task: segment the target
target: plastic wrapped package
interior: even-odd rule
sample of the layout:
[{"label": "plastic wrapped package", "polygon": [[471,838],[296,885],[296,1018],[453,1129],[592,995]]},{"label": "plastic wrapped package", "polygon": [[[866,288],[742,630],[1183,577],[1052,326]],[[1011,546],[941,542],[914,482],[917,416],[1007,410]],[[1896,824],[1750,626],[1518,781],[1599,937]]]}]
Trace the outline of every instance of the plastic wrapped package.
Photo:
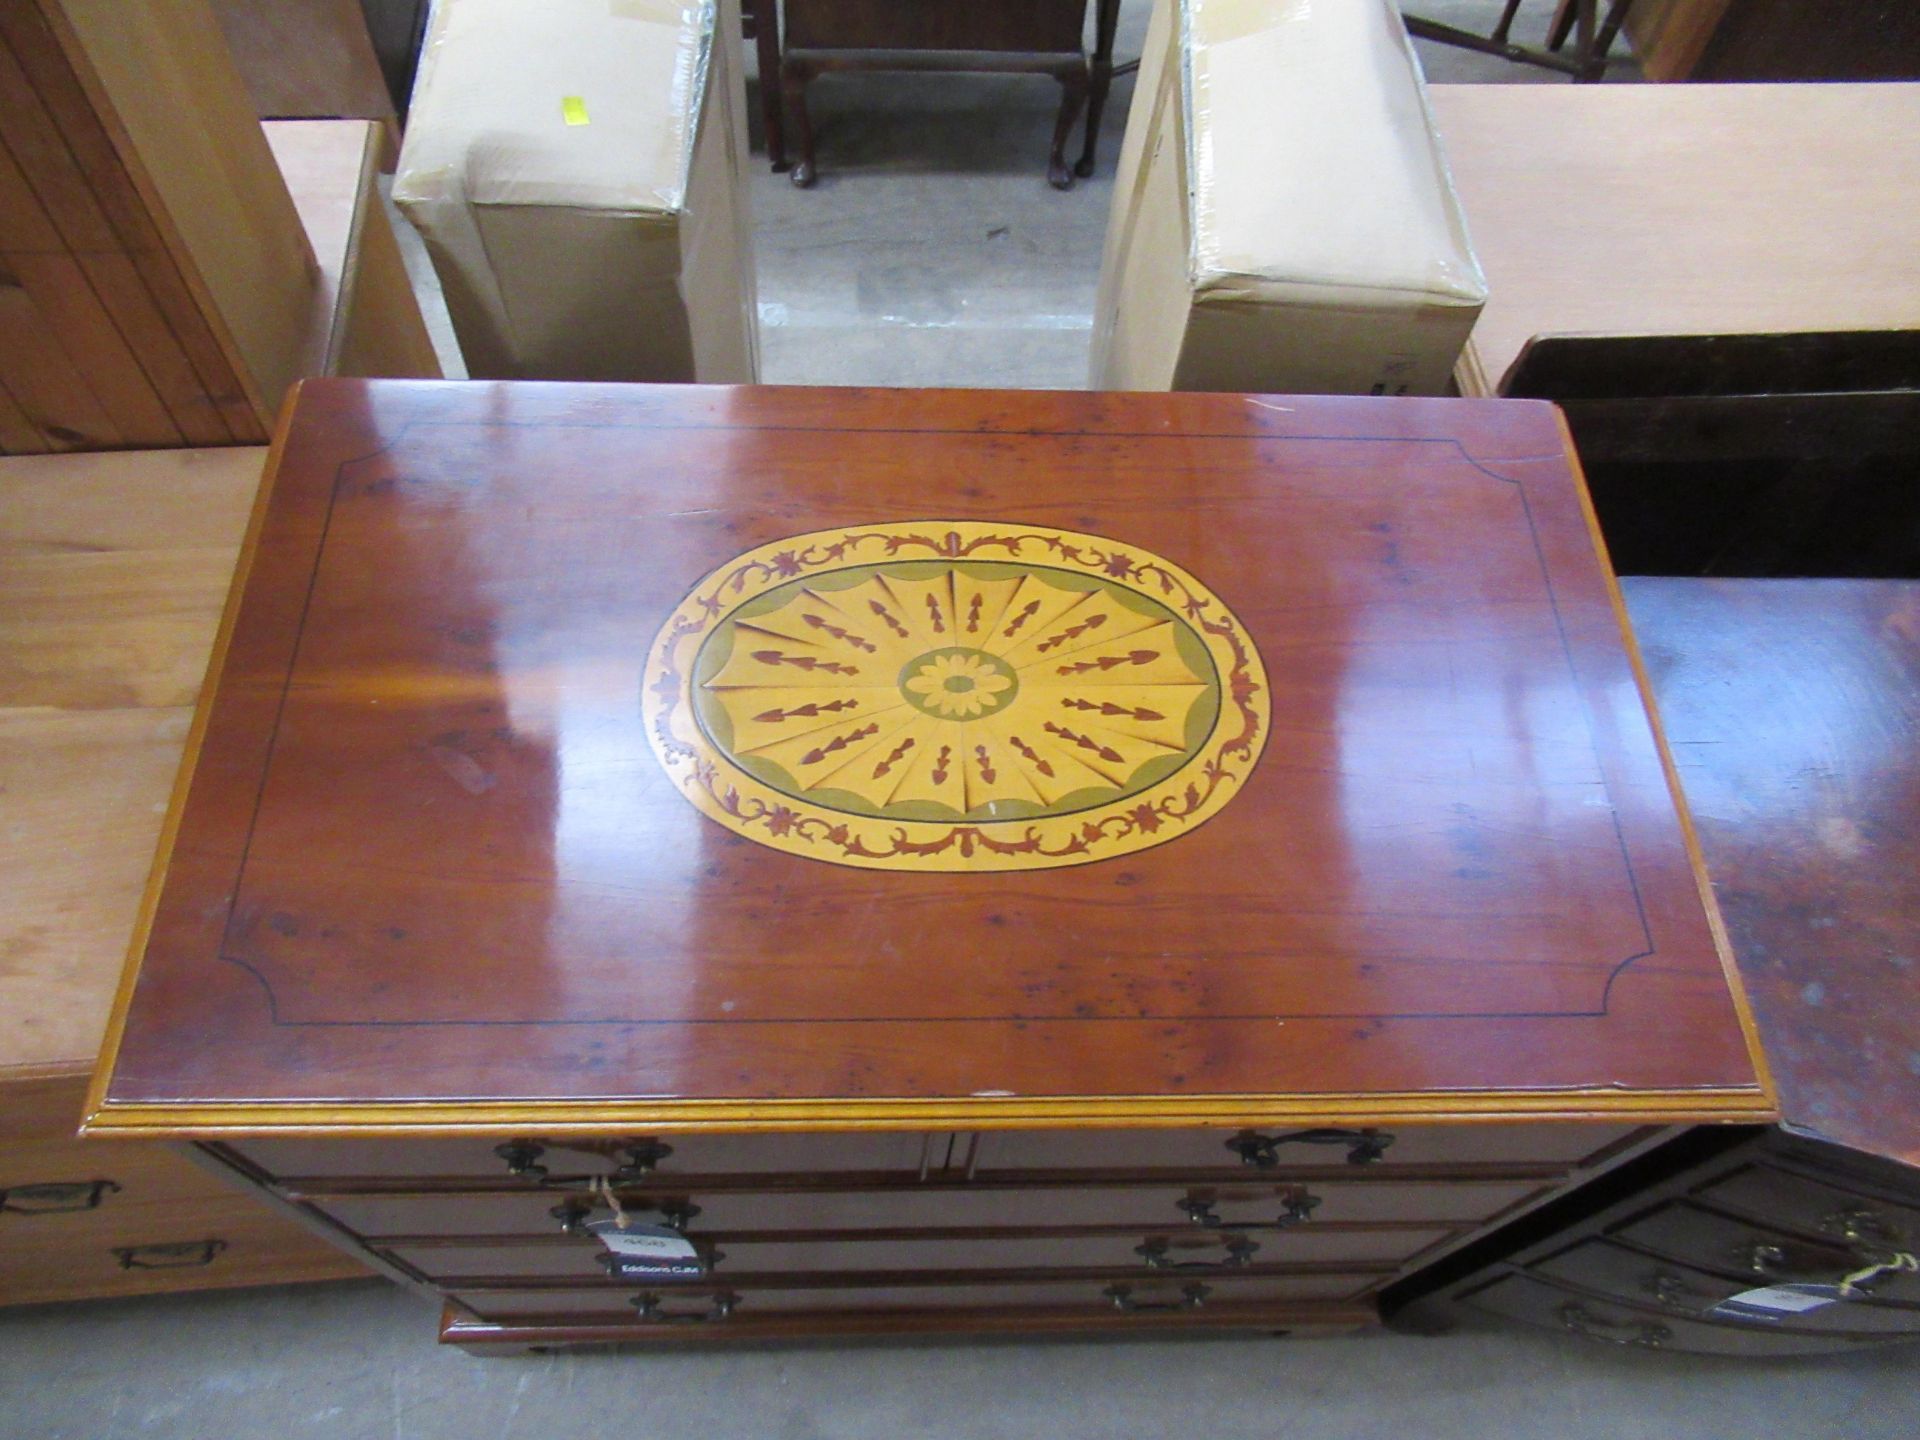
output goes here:
[{"label": "plastic wrapped package", "polygon": [[422,55],[393,195],[428,246],[470,374],[477,378],[750,382],[758,375],[756,301],[746,180],[745,96],[740,69],[738,0],[437,0]]},{"label": "plastic wrapped package", "polygon": [[1153,14],[1120,160],[1095,314],[1092,379],[1095,388],[1382,394],[1440,394],[1487,295],[1427,107],[1421,70],[1393,0],[1161,0]]}]

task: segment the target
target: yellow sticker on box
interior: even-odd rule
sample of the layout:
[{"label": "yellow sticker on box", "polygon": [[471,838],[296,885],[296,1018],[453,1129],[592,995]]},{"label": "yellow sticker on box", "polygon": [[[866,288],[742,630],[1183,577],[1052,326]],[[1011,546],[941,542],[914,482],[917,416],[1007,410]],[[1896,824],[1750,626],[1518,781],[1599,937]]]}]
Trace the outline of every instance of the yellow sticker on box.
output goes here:
[{"label": "yellow sticker on box", "polygon": [[567,126],[584,126],[590,123],[586,105],[582,97],[568,96],[562,99],[563,118]]}]

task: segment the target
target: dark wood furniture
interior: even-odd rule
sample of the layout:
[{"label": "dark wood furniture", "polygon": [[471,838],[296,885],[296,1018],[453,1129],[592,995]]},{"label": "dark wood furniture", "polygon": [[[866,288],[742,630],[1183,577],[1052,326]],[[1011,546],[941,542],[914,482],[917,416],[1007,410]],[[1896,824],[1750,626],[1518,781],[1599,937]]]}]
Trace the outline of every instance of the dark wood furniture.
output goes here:
[{"label": "dark wood furniture", "polygon": [[[1088,0],[975,0],[971,3],[898,4],[893,0],[782,0],[784,35],[775,35],[774,0],[757,0],[755,25],[770,158],[775,170],[786,168],[784,128],[779,112],[782,95],[790,107],[800,154],[790,173],[796,186],[810,186],[816,178],[813,129],[806,101],[806,85],[820,73],[857,70],[978,71],[1048,75],[1059,81],[1063,92],[1048,163],[1048,181],[1058,189],[1070,189],[1075,175],[1091,175],[1101,116],[1113,73],[1112,50],[1119,0],[1097,0],[1095,53],[1090,61],[1083,44]],[[1067,140],[1084,104],[1088,110],[1082,155],[1071,166],[1066,156]]]},{"label": "dark wood furniture", "polygon": [[1759,335],[1535,337],[1503,382],[1503,394],[1553,400],[1565,412],[1613,562],[1632,573],[1920,577],[1920,330]]},{"label": "dark wood furniture", "polygon": [[1840,6],[1813,0],[1641,0],[1626,24],[1646,76],[1653,80],[1770,81],[1842,81],[1920,79],[1920,10],[1902,0],[1865,0]]},{"label": "dark wood furniture", "polygon": [[1404,16],[1408,32],[1418,38],[1492,55],[1514,62],[1560,71],[1579,82],[1601,81],[1612,56],[1612,48],[1631,11],[1633,0],[1608,0],[1603,10],[1600,0],[1559,0],[1548,25],[1547,43],[1544,48],[1521,44],[1512,40],[1512,29],[1522,7],[1522,0],[1506,0],[1487,35],[1411,13]]},{"label": "dark wood furniture", "polygon": [[1550,407],[1524,402],[309,382],[280,441],[148,900],[88,1131],[186,1142],[369,1261],[445,1300],[444,1336],[473,1346],[924,1329],[1218,1327],[1307,1333],[1366,1324],[1383,1285],[1647,1148],[1675,1125],[1771,1116],[1620,618]]},{"label": "dark wood furniture", "polygon": [[[1405,1325],[1444,1326],[1459,1308],[1526,1320],[1635,1346],[1749,1354],[1831,1350],[1920,1336],[1920,1281],[1909,1267],[1920,1244],[1920,1025],[1911,1002],[1920,905],[1920,583],[1908,581],[1647,579],[1625,581],[1629,606],[1777,1090],[1782,1119],[1777,1130],[1693,1136],[1395,1290],[1388,1305]],[[1851,1296],[1834,1293],[1852,1275]]]}]

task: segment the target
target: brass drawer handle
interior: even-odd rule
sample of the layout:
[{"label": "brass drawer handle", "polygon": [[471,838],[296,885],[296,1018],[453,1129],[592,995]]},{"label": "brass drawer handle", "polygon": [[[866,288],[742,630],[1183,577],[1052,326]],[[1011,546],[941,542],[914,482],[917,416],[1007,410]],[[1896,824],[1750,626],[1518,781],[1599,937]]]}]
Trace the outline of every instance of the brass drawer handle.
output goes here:
[{"label": "brass drawer handle", "polygon": [[192,1268],[208,1265],[229,1246],[227,1242],[218,1238],[199,1241],[112,1248],[111,1252],[122,1270],[154,1270]]},{"label": "brass drawer handle", "polygon": [[109,1178],[89,1181],[41,1183],[0,1189],[0,1213],[31,1215],[76,1213],[98,1208],[105,1195],[120,1192],[123,1187]]},{"label": "brass drawer handle", "polygon": [[707,1309],[699,1311],[669,1311],[665,1309],[665,1297],[655,1292],[645,1292],[632,1298],[629,1303],[636,1308],[638,1321],[655,1324],[707,1324],[724,1322],[730,1318],[741,1298],[728,1290],[713,1294]]},{"label": "brass drawer handle", "polygon": [[1240,1156],[1243,1164],[1260,1169],[1274,1169],[1280,1162],[1279,1149],[1288,1144],[1348,1146],[1347,1163],[1353,1165],[1371,1164],[1382,1160],[1386,1150],[1395,1142],[1395,1135],[1375,1129],[1311,1128],[1274,1135],[1264,1135],[1251,1131],[1244,1131],[1225,1142],[1227,1148]]},{"label": "brass drawer handle", "polygon": [[[1313,1212],[1323,1203],[1321,1198],[1302,1187],[1284,1194],[1282,1214],[1273,1222],[1273,1228],[1285,1229],[1311,1221]],[[1206,1228],[1219,1228],[1225,1223],[1215,1210],[1216,1200],[1191,1195],[1176,1202],[1176,1206],[1193,1224]]]},{"label": "brass drawer handle", "polygon": [[1577,1302],[1568,1302],[1559,1306],[1555,1313],[1563,1328],[1575,1334],[1609,1343],[1639,1348],[1659,1349],[1666,1345],[1673,1337],[1669,1327],[1657,1323],[1630,1321],[1610,1321],[1598,1316]]},{"label": "brass drawer handle", "polygon": [[[584,1174],[555,1176],[541,1160],[548,1154],[546,1146],[532,1140],[518,1139],[496,1146],[493,1153],[505,1162],[509,1176],[530,1179],[543,1186],[580,1185],[595,1177]],[[650,1174],[673,1153],[673,1146],[654,1139],[647,1139],[617,1147],[617,1153],[625,1158],[606,1178],[617,1184],[631,1184]]]},{"label": "brass drawer handle", "polygon": [[1209,1286],[1197,1283],[1182,1286],[1179,1300],[1160,1302],[1142,1302],[1134,1299],[1132,1286],[1120,1283],[1108,1287],[1101,1292],[1117,1310],[1128,1313],[1174,1312],[1201,1309],[1212,1292]]},{"label": "brass drawer handle", "polygon": [[[688,1225],[701,1211],[701,1207],[688,1201],[674,1200],[661,1204],[646,1202],[623,1202],[623,1208],[629,1211],[653,1211],[659,1215],[659,1223],[684,1233]],[[586,1222],[594,1215],[594,1205],[582,1199],[574,1198],[550,1208],[547,1214],[559,1223],[561,1233],[571,1236],[587,1235]]]},{"label": "brass drawer handle", "polygon": [[1258,1243],[1244,1236],[1235,1235],[1226,1238],[1223,1245],[1225,1256],[1219,1260],[1176,1261],[1170,1258],[1171,1242],[1165,1237],[1150,1237],[1134,1250],[1149,1268],[1187,1271],[1244,1268],[1252,1263],[1252,1257],[1260,1248]]}]

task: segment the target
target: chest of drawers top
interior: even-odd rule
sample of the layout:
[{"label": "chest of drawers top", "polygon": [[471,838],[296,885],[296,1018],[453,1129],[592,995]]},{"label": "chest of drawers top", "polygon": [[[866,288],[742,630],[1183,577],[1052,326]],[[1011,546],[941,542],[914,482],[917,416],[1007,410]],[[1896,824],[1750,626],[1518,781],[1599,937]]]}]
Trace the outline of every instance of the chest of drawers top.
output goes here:
[{"label": "chest of drawers top", "polygon": [[91,1107],[90,1128],[188,1136],[284,1129],[590,1132],[1449,1121],[1539,1115],[1642,1121],[1764,1117],[1768,1102],[1605,567],[1552,410],[1518,402],[324,382],[307,385],[274,453]]}]

